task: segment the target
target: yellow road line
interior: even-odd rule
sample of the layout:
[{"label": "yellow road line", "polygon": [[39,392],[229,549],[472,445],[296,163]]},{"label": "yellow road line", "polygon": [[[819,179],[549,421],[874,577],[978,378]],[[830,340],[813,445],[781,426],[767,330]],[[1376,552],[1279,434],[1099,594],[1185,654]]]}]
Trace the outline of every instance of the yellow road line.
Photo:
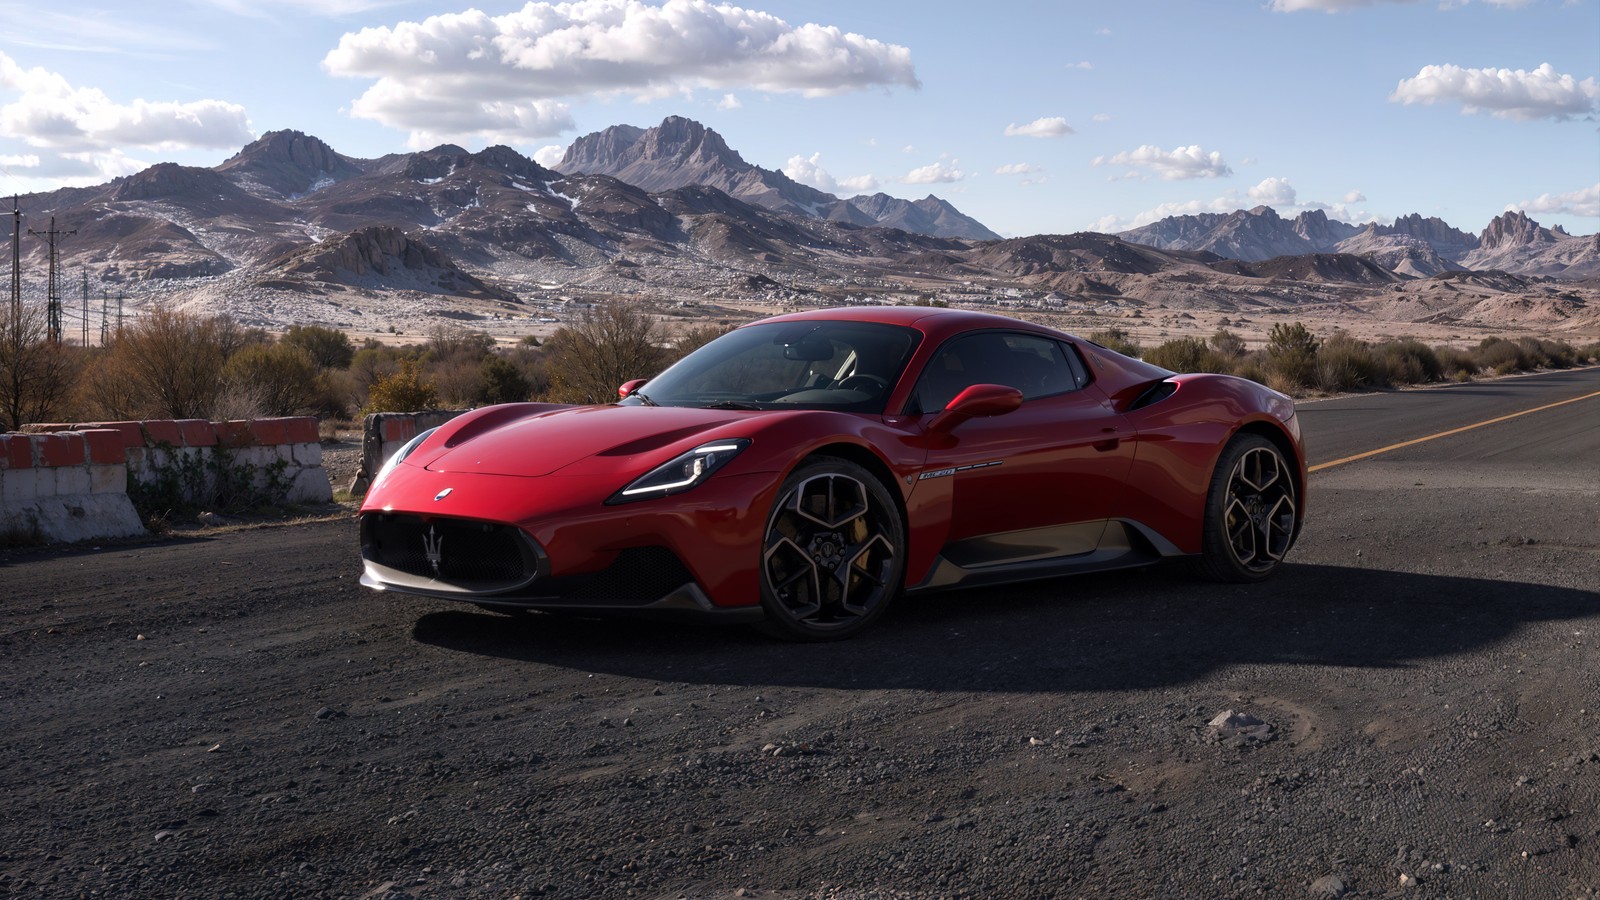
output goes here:
[{"label": "yellow road line", "polygon": [[1309,467],[1308,471],[1313,473],[1336,466],[1364,459],[1399,449],[1442,438],[1527,415],[1600,396],[1600,390],[1592,393],[1506,415],[1427,436],[1399,443]]}]

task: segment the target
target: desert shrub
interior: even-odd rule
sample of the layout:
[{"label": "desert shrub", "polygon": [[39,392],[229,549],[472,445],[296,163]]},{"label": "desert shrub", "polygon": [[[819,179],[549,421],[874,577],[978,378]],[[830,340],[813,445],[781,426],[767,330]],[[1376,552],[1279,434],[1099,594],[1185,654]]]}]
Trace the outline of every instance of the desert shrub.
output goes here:
[{"label": "desert shrub", "polygon": [[1499,374],[1504,374],[1530,368],[1530,361],[1524,349],[1516,343],[1502,338],[1485,338],[1478,346],[1474,355],[1478,367]]},{"label": "desert shrub", "polygon": [[432,383],[423,377],[420,362],[408,358],[400,362],[396,371],[389,375],[380,377],[371,387],[364,413],[393,412],[410,412],[436,408],[439,403],[437,393]]},{"label": "desert shrub", "polygon": [[432,327],[424,346],[427,353],[432,360],[445,360],[466,359],[475,363],[481,361],[494,351],[495,342],[493,337],[485,333],[471,331],[454,325],[443,324]]},{"label": "desert shrub", "polygon": [[[1297,322],[1291,325],[1284,323],[1275,324],[1269,332],[1265,364],[1270,386],[1285,393],[1310,386],[1316,375],[1316,356],[1319,343],[1302,323]],[[1279,385],[1293,386],[1287,390]]]},{"label": "desert shrub", "polygon": [[1532,337],[1518,338],[1516,343],[1522,348],[1532,367],[1562,369],[1572,367],[1577,361],[1577,352],[1572,345],[1564,341],[1543,339]]},{"label": "desert shrub", "polygon": [[289,416],[313,411],[322,390],[322,373],[317,363],[303,347],[286,343],[267,345],[251,345],[237,352],[224,365],[223,376],[229,392],[241,396],[247,393],[258,401],[260,413],[277,416]]},{"label": "desert shrub", "polygon": [[1141,356],[1142,349],[1138,343],[1130,337],[1126,330],[1116,327],[1094,332],[1088,335],[1087,339],[1108,349],[1126,356],[1137,358]]},{"label": "desert shrub", "polygon": [[1247,351],[1246,344],[1241,337],[1225,328],[1221,328],[1212,335],[1209,341],[1212,348],[1223,357],[1229,359],[1236,359],[1244,356]]},{"label": "desert shrub", "polygon": [[1436,352],[1420,342],[1412,339],[1385,342],[1371,349],[1381,378],[1392,384],[1420,384],[1439,380],[1443,374],[1442,364]]},{"label": "desert shrub", "polygon": [[1250,354],[1235,361],[1232,368],[1232,374],[1261,384],[1266,384],[1268,380],[1262,354]]},{"label": "desert shrub", "polygon": [[1475,354],[1471,351],[1447,346],[1438,346],[1434,351],[1440,366],[1440,377],[1452,381],[1467,381],[1479,371]]},{"label": "desert shrub", "polygon": [[1198,338],[1182,338],[1168,341],[1144,352],[1143,359],[1152,364],[1177,372],[1227,372],[1232,366],[1218,353],[1209,347],[1206,341]]},{"label": "desert shrub", "polygon": [[544,345],[551,378],[548,396],[557,402],[596,403],[615,401],[617,386],[630,379],[652,377],[665,367],[669,357],[661,346],[663,336],[659,324],[635,304],[612,300],[586,309],[578,320],[557,330]]},{"label": "desert shrub", "polygon": [[1314,382],[1319,389],[1331,392],[1348,391],[1381,383],[1380,368],[1367,343],[1354,338],[1340,330],[1322,342],[1316,353],[1314,369]]},{"label": "desert shrub", "polygon": [[1575,358],[1579,363],[1586,364],[1600,363],[1600,342],[1596,342],[1579,348],[1575,352]]},{"label": "desert shrub", "polygon": [[298,347],[306,352],[320,369],[345,369],[349,367],[356,350],[347,334],[337,329],[313,325],[294,325],[289,328],[280,340],[281,344]]}]

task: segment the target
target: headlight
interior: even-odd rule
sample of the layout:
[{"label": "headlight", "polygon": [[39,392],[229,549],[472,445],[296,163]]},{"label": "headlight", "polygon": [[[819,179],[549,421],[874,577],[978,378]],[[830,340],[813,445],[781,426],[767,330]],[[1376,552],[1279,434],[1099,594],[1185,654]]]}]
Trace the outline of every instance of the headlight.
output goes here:
[{"label": "headlight", "polygon": [[607,500],[607,506],[681,493],[697,486],[750,445],[751,440],[739,438],[707,443],[679,456],[636,480]]},{"label": "headlight", "polygon": [[376,489],[383,480],[397,465],[411,454],[424,441],[437,430],[436,426],[418,434],[406,443],[385,462],[370,483],[368,489],[369,494]]}]

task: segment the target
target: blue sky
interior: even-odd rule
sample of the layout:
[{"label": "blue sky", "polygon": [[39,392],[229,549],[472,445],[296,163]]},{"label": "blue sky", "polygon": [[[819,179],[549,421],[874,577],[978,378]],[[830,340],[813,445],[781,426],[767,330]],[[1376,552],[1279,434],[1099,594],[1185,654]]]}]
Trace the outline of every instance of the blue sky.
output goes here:
[{"label": "blue sky", "polygon": [[615,124],[653,125],[669,114],[694,118],[719,131],[747,160],[843,195],[871,189],[910,199],[936,193],[1005,235],[1123,229],[1167,214],[1271,205],[1286,215],[1315,207],[1355,223],[1420,211],[1475,233],[1508,206],[1577,234],[1600,231],[1600,0],[1307,0],[941,3],[756,0],[737,6],[685,0],[578,0],[565,4],[431,0],[169,0],[160,4],[90,0],[55,7],[0,1],[0,193],[98,183],[162,160],[214,166],[263,131],[291,128],[317,135],[348,156],[370,157],[452,141],[474,149],[500,142],[547,161],[575,137]]}]

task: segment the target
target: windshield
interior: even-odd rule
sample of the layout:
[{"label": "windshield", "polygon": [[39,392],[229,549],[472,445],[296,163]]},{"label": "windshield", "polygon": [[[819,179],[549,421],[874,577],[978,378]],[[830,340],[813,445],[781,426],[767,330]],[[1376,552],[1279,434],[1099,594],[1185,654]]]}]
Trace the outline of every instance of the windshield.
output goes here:
[{"label": "windshield", "polygon": [[880,413],[921,335],[915,330],[881,323],[811,320],[750,325],[722,336],[690,354],[624,400],[622,404],[747,409],[831,409],[855,412]]}]

